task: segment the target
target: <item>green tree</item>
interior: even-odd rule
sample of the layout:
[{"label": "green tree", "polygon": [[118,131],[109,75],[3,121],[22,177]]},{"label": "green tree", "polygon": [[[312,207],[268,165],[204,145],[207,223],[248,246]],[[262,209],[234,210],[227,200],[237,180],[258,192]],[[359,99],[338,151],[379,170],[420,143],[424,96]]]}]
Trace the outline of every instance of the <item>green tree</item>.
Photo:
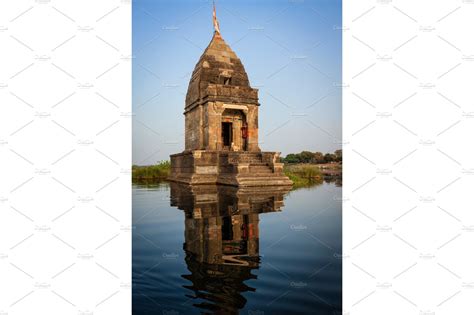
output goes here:
[{"label": "green tree", "polygon": [[326,163],[329,163],[335,161],[336,156],[335,155],[330,153],[327,153],[324,155],[324,159]]},{"label": "green tree", "polygon": [[313,155],[313,162],[316,163],[320,164],[325,162],[323,153],[319,152],[315,152]]},{"label": "green tree", "polygon": [[303,151],[299,154],[300,156],[300,161],[303,163],[309,163],[311,162],[313,157],[313,153],[309,151]]},{"label": "green tree", "polygon": [[293,163],[299,163],[300,161],[299,157],[295,154],[291,153],[292,154],[288,154],[283,160],[285,160],[282,162],[290,164]]}]

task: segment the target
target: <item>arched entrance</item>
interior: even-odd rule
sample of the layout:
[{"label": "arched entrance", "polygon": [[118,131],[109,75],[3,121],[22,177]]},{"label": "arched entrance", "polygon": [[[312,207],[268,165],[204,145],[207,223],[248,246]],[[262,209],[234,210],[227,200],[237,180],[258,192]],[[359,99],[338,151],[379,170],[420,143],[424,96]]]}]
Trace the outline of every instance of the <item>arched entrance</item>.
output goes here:
[{"label": "arched entrance", "polygon": [[246,116],[242,110],[226,108],[223,112],[221,118],[221,135],[220,142],[222,150],[233,151],[247,151],[247,127]]}]

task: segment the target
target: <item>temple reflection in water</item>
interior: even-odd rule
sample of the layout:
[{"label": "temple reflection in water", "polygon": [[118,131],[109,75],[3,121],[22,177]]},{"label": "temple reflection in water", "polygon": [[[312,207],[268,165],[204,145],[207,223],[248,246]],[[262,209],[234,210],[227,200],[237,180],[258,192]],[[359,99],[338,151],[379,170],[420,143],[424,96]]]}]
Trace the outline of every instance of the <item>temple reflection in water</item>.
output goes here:
[{"label": "temple reflection in water", "polygon": [[246,299],[241,293],[256,290],[243,282],[257,277],[251,271],[259,267],[259,214],[280,211],[283,206],[284,195],[291,189],[287,187],[272,187],[247,189],[228,186],[204,185],[192,186],[175,183],[171,183],[171,205],[183,210],[185,214],[185,242],[182,246],[186,253],[186,263],[190,274],[182,276],[192,283],[184,287],[192,291],[187,297],[198,300],[194,305],[199,308],[214,312],[235,313],[246,305]]}]

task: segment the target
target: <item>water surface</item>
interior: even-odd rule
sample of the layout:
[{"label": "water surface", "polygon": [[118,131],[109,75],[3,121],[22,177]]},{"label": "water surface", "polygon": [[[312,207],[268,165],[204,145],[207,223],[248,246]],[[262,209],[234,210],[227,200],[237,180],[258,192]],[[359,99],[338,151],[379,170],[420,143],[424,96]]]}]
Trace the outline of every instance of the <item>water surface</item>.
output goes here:
[{"label": "water surface", "polygon": [[133,185],[133,314],[340,314],[342,302],[341,221],[341,184],[328,183],[289,192],[281,189],[239,189],[219,186],[191,186],[163,183],[155,186]]}]

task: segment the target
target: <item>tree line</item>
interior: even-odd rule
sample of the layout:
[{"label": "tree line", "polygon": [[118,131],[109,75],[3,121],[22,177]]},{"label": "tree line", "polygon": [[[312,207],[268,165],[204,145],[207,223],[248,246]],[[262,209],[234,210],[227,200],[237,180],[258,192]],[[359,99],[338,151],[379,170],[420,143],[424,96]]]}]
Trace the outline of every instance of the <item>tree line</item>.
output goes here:
[{"label": "tree line", "polygon": [[322,164],[334,162],[342,162],[342,150],[337,150],[333,153],[328,153],[324,154],[320,152],[303,151],[299,153],[290,153],[285,158],[281,158],[281,162],[289,164],[298,163],[311,163]]}]

